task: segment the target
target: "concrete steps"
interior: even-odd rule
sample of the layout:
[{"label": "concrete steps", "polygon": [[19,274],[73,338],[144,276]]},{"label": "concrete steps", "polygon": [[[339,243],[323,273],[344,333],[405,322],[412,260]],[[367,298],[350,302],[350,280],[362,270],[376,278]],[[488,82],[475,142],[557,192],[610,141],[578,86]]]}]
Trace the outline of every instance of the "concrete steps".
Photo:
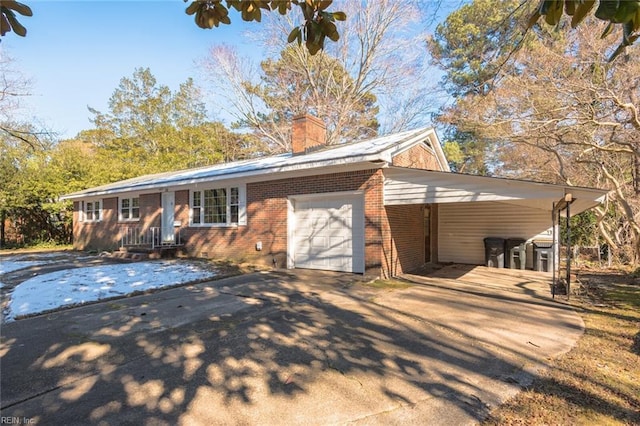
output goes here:
[{"label": "concrete steps", "polygon": [[109,257],[133,261],[151,260],[165,258],[175,258],[178,253],[178,247],[158,247],[154,248],[136,247],[121,247],[120,250],[109,253]]}]

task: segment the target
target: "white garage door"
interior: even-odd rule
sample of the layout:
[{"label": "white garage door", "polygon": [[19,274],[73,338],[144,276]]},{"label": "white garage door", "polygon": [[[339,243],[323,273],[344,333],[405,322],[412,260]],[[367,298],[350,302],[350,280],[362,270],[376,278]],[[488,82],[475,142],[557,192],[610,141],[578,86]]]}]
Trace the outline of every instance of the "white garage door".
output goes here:
[{"label": "white garage door", "polygon": [[316,269],[364,273],[364,222],[363,199],[362,195],[356,196],[344,196],[296,198],[293,202],[293,226],[292,250],[294,267]]}]

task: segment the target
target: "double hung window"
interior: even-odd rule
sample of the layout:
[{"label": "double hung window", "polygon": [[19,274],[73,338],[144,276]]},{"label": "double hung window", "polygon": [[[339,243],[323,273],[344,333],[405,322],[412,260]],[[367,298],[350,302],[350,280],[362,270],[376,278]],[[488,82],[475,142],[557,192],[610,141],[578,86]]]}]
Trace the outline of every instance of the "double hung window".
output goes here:
[{"label": "double hung window", "polygon": [[137,221],[140,217],[139,198],[120,198],[120,215],[119,219],[122,221]]},{"label": "double hung window", "polygon": [[228,187],[224,188],[217,188],[191,191],[191,225],[235,225],[239,224],[240,214],[240,192],[239,187]]},{"label": "double hung window", "polygon": [[88,222],[96,222],[101,220],[101,203],[100,199],[95,201],[87,201],[83,202],[83,221]]}]

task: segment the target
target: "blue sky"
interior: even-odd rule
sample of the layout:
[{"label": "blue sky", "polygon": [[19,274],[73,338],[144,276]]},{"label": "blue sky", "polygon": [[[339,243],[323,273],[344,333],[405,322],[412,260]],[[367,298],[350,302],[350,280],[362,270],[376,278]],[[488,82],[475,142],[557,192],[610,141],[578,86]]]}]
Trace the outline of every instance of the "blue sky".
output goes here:
[{"label": "blue sky", "polygon": [[[115,0],[107,1],[85,0],[64,1],[58,0],[22,0],[32,8],[34,16],[20,20],[29,29],[26,39],[10,33],[1,39],[0,54],[7,54],[15,59],[14,66],[32,81],[32,95],[24,101],[26,119],[35,120],[57,133],[61,139],[74,137],[80,130],[91,128],[87,105],[105,113],[108,109],[108,100],[122,77],[131,77],[136,67],[149,67],[159,83],[168,86],[174,90],[190,76],[198,82],[198,70],[195,62],[205,57],[211,45],[223,43],[234,46],[242,56],[249,56],[256,60],[261,58],[260,50],[252,45],[247,30],[261,28],[259,23],[244,23],[235,11],[231,14],[232,24],[209,30],[201,30],[184,11],[188,4],[180,0]],[[447,9],[458,6],[461,0],[444,3]]]},{"label": "blue sky", "polygon": [[238,15],[232,15],[232,25],[208,30],[198,28],[191,17],[184,13],[187,4],[180,0],[150,1],[61,1],[23,0],[34,11],[34,16],[20,20],[29,29],[26,39],[10,33],[1,39],[0,54],[7,54],[14,58],[14,66],[32,80],[32,96],[25,101],[26,114],[37,118],[63,138],[72,137],[79,131],[91,127],[87,105],[106,112],[109,98],[123,76],[130,77],[136,67],[149,67],[159,83],[175,89],[190,76],[194,77],[198,74],[194,62],[204,57],[211,46],[217,43],[233,44],[242,54],[258,55],[244,32],[252,23],[243,23]]}]

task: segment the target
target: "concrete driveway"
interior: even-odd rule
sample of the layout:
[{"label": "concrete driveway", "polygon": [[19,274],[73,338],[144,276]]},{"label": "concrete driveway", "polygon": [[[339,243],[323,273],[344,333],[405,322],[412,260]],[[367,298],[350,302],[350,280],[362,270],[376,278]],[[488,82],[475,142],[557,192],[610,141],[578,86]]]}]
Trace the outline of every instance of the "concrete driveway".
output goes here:
[{"label": "concrete driveway", "polygon": [[30,420],[32,424],[168,424],[199,425],[228,424],[472,424],[484,418],[490,409],[528,383],[539,368],[572,346],[584,327],[576,313],[549,298],[547,277],[536,273],[501,273],[480,268],[467,270],[448,268],[429,278],[410,276],[417,284],[402,290],[375,289],[356,282],[355,276],[303,270],[253,274],[83,307],[2,325],[1,366],[1,415]]}]

